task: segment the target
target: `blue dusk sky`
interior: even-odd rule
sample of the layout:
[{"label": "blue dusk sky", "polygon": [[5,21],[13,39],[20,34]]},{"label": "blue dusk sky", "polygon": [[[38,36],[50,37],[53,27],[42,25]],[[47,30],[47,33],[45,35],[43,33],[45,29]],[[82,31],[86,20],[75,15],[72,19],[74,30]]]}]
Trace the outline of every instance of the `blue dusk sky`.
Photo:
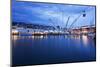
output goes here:
[{"label": "blue dusk sky", "polygon": [[[80,16],[77,21],[73,24],[73,27],[81,26],[90,25],[94,25],[95,23],[95,6],[85,6],[66,4],[60,4],[48,3],[44,3],[28,2],[18,2],[17,0],[17,2],[14,0],[12,0],[12,21],[17,22],[31,23],[36,24],[46,25],[55,26],[60,25],[58,26],[64,27],[66,26],[66,22],[67,22],[69,15],[70,17],[68,23],[68,27],[70,27],[70,26],[77,17]],[[85,11],[86,15],[87,16],[83,17],[83,11]]]}]

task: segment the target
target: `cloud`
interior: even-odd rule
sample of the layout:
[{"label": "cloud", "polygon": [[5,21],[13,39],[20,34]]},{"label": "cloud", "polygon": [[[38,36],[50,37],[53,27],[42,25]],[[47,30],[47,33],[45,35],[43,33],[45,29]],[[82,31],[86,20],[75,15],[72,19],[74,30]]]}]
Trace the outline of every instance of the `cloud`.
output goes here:
[{"label": "cloud", "polygon": [[[14,19],[12,20],[16,19],[17,20],[21,20],[25,22],[25,21],[34,23],[47,24],[47,25],[50,24],[56,26],[54,25],[59,25],[63,27],[65,27],[68,17],[70,16],[69,22],[68,25],[70,26],[71,24],[80,13],[82,13],[83,10],[87,9],[87,13],[88,12],[92,11],[92,13],[88,15],[92,16],[90,15],[94,14],[94,7],[88,6],[83,6],[69,5],[54,4],[35,3],[23,2],[21,2],[19,3],[12,4],[14,5],[12,8],[13,14],[12,12]],[[89,16],[85,18],[85,19],[81,17],[81,19],[76,22],[78,23],[83,22],[88,20],[89,18]],[[87,21],[86,23],[88,23]],[[76,25],[78,25],[77,23]],[[83,19],[85,20],[82,20]]]}]

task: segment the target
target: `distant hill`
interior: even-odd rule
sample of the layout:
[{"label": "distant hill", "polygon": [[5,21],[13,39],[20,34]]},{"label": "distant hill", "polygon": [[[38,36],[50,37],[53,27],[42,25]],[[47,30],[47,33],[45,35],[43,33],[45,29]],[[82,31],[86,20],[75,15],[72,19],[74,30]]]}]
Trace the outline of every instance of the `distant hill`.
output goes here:
[{"label": "distant hill", "polygon": [[15,26],[27,28],[38,29],[56,29],[52,26],[43,25],[30,23],[21,22],[12,22],[12,26]]}]

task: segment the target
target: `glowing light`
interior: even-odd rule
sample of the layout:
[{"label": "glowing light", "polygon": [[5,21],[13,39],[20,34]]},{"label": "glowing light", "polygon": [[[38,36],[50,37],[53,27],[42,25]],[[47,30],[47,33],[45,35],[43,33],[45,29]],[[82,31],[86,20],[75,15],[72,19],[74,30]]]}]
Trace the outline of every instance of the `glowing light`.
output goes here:
[{"label": "glowing light", "polygon": [[88,32],[84,30],[83,33],[88,33]]},{"label": "glowing light", "polygon": [[85,35],[83,35],[82,38],[85,46],[87,46],[88,40],[87,36]]},{"label": "glowing light", "polygon": [[17,34],[18,32],[18,30],[12,30],[13,35],[14,34]]},{"label": "glowing light", "polygon": [[12,38],[14,41],[18,40],[18,36],[17,35],[13,35],[15,36],[12,36]]}]

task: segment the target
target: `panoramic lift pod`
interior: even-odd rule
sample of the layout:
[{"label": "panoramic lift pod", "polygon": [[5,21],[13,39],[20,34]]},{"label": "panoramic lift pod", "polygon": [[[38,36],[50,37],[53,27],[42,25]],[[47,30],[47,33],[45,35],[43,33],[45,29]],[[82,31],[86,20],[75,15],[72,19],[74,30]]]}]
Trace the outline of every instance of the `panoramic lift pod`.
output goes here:
[{"label": "panoramic lift pod", "polygon": [[86,15],[85,11],[83,11],[83,17],[87,16]]},{"label": "panoramic lift pod", "polygon": [[[76,21],[81,17],[81,13],[73,22],[70,26],[70,29]],[[86,13],[85,9],[82,13],[82,16],[85,17],[86,17]]]}]

